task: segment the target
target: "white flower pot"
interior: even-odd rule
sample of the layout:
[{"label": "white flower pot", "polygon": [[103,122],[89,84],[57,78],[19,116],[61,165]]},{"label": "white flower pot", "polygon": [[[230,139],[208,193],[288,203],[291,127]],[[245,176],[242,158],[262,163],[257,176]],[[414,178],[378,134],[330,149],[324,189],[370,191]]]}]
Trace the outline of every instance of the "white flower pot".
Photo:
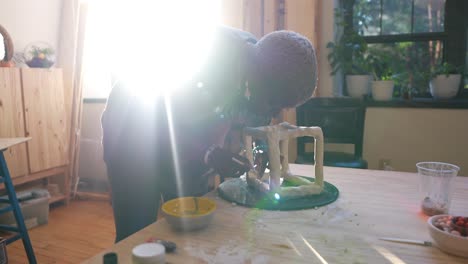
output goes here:
[{"label": "white flower pot", "polygon": [[434,99],[447,99],[455,97],[457,95],[461,79],[461,74],[450,74],[448,75],[438,75],[430,81],[429,86],[430,84],[430,92]]},{"label": "white flower pot", "polygon": [[372,75],[346,75],[346,82],[348,94],[352,97],[359,98],[363,97],[364,95],[368,95],[370,91],[370,86],[372,79]]},{"label": "white flower pot", "polygon": [[394,81],[390,80],[385,80],[387,81],[373,81],[372,84],[372,95],[374,100],[381,101],[387,101],[392,100],[393,95]]}]

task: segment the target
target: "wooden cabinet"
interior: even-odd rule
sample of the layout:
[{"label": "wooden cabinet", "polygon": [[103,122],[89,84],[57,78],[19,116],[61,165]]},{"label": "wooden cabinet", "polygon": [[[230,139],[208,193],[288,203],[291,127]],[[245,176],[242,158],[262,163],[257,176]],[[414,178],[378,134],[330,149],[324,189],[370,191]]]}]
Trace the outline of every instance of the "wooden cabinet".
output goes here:
[{"label": "wooden cabinet", "polygon": [[13,68],[0,68],[0,137],[32,137],[30,141],[7,150],[6,157],[14,185],[20,185],[43,179],[45,184],[51,179],[60,185],[60,194],[51,201],[68,200],[69,189],[68,184],[68,155],[70,123],[70,114],[68,110],[64,94],[63,75],[61,69],[37,69],[27,68],[23,69]]},{"label": "wooden cabinet", "polygon": [[[25,137],[24,120],[20,74],[20,70],[15,68],[0,68],[0,137]],[[16,177],[26,175],[28,171],[26,144],[21,144],[10,148],[4,153],[10,170],[11,177]]]}]

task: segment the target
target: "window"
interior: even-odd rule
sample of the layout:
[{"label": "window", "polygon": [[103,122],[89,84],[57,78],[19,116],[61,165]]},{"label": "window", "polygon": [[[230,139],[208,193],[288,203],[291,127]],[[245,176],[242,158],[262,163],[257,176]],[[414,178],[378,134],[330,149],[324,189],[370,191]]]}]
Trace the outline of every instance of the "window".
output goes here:
[{"label": "window", "polygon": [[209,52],[212,34],[219,19],[220,8],[217,0],[189,1],[182,0],[160,1],[103,0],[103,1],[89,1],[86,24],[83,65],[84,98],[107,98],[111,88],[111,72],[114,78],[122,79],[131,83],[128,87],[134,95],[147,99],[164,92],[164,90],[176,87],[191,77],[203,62],[204,54]]},{"label": "window", "polygon": [[[347,31],[345,27],[344,32],[357,32],[368,45],[368,53],[379,58],[379,54],[387,54],[386,58],[391,58],[391,63],[386,63],[396,79],[396,96],[401,91],[410,91],[414,97],[430,97],[428,84],[429,80],[428,72],[430,68],[445,62],[462,67],[468,64],[468,15],[466,11],[468,7],[468,1],[460,0],[340,0],[340,6],[345,12],[344,25],[353,25]],[[468,93],[468,80],[466,77],[459,95],[467,97]]]},{"label": "window", "polygon": [[353,11],[353,24],[358,31],[363,35],[368,36],[409,34],[413,33],[444,32],[444,11],[445,0],[416,0],[412,1],[404,0],[397,1],[395,0],[356,0]]}]

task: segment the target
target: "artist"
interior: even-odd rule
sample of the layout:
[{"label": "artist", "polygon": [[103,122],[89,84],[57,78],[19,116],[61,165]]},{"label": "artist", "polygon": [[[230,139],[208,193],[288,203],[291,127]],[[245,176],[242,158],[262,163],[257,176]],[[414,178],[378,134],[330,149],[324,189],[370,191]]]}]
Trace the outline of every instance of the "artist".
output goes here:
[{"label": "artist", "polygon": [[117,80],[110,95],[102,118],[104,157],[108,170],[116,228],[116,242],[121,240],[155,221],[162,196],[165,201],[182,196],[201,196],[209,191],[209,175],[213,171],[224,177],[239,176],[253,167],[241,153],[240,133],[243,126],[255,126],[268,125],[271,119],[279,114],[282,109],[293,108],[303,103],[311,97],[316,85],[316,60],[313,45],[304,37],[291,31],[279,31],[268,34],[257,42],[253,34],[222,26],[217,32],[214,48],[203,69],[183,89],[179,89],[169,97],[158,97],[150,107],[128,93],[130,84]]}]

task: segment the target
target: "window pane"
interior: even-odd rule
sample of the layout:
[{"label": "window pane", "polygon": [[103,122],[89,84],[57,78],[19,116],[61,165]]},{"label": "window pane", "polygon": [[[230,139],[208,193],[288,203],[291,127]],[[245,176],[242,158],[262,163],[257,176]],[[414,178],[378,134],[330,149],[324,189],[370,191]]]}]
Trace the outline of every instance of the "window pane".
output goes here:
[{"label": "window pane", "polygon": [[373,71],[379,70],[390,74],[395,82],[396,90],[411,90],[412,94],[417,97],[430,97],[429,90],[429,81],[426,74],[431,65],[436,65],[442,62],[442,41],[426,41],[424,42],[404,42],[396,43],[374,44],[369,44],[369,53],[376,58],[376,64],[373,64]]},{"label": "window pane", "polygon": [[414,18],[413,31],[414,33],[429,32],[444,32],[444,22],[445,14],[444,12],[445,0],[415,0],[414,9]]},{"label": "window pane", "polygon": [[380,0],[356,0],[353,12],[354,12],[353,17],[354,28],[362,35],[368,36],[375,35],[380,35]]},{"label": "window pane", "polygon": [[404,0],[383,0],[382,28],[382,35],[411,33],[411,17],[412,1]]}]

